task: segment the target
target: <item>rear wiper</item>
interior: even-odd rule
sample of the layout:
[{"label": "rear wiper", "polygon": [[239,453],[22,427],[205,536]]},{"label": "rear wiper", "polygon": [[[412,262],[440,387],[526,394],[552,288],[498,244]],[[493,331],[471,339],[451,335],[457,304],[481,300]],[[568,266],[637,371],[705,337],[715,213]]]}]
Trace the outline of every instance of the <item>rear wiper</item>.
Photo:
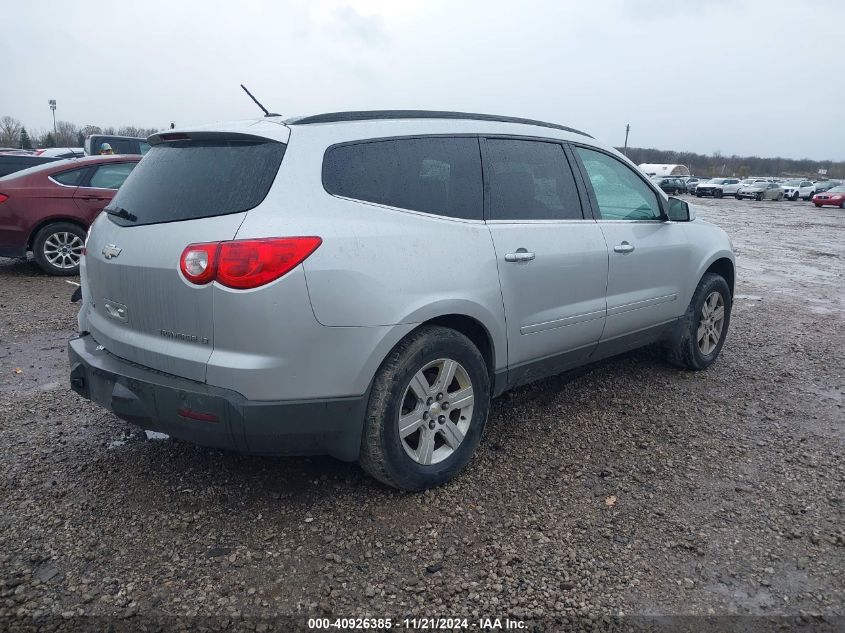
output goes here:
[{"label": "rear wiper", "polygon": [[131,222],[137,221],[137,216],[123,208],[119,207],[113,208],[105,208],[104,212],[110,215],[116,216]]}]

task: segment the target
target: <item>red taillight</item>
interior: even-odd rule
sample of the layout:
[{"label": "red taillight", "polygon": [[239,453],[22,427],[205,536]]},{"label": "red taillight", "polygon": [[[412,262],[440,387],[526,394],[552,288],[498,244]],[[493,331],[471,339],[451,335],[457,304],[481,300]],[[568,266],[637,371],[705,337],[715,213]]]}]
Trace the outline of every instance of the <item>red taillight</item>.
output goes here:
[{"label": "red taillight", "polygon": [[299,237],[273,238],[195,244],[190,245],[183,251],[180,261],[180,269],[188,281],[200,285],[215,281],[227,287],[238,289],[247,289],[259,287],[283,276],[302,262],[321,245],[321,237]]},{"label": "red taillight", "polygon": [[2,203],[9,199],[9,196],[8,196],[4,194],[0,193],[0,203]]}]

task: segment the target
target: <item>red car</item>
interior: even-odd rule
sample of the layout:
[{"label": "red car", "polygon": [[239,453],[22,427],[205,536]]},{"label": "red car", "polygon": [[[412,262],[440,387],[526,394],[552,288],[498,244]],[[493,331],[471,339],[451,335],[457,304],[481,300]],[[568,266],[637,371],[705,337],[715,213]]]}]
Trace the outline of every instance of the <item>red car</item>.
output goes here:
[{"label": "red car", "polygon": [[816,207],[819,207],[827,205],[836,206],[845,209],[845,185],[839,185],[826,191],[814,195],[812,201]]},{"label": "red car", "polygon": [[28,251],[32,251],[36,262],[49,275],[76,275],[78,271],[87,230],[95,218],[112,199],[115,193],[142,157],[135,155],[112,155],[55,161],[20,171],[0,179],[0,257],[26,257]]}]

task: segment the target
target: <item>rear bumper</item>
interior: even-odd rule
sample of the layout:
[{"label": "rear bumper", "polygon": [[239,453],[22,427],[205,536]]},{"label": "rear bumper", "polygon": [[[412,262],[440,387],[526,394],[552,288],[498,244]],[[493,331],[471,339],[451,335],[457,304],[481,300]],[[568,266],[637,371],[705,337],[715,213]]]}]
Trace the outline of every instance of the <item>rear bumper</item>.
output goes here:
[{"label": "rear bumper", "polygon": [[163,373],[117,358],[101,347],[89,333],[70,341],[68,349],[71,373],[71,386],[78,394],[111,410],[119,417],[144,429],[158,431],[199,445],[265,455],[304,455],[327,454],[346,461],[353,461],[358,457],[368,395],[338,399],[282,401],[250,401],[239,393]]}]

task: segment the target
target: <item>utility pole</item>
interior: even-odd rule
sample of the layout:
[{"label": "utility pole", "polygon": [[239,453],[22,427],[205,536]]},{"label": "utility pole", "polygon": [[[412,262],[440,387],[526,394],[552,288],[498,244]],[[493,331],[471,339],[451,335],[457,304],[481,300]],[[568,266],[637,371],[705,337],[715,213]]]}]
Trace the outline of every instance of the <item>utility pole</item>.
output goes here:
[{"label": "utility pole", "polygon": [[54,140],[58,146],[56,126],[56,118],[55,114],[56,108],[56,100],[51,98],[48,102],[53,115],[54,129]]},{"label": "utility pole", "polygon": [[626,124],[625,140],[623,150],[623,154],[627,156],[627,149],[628,137],[630,129],[630,124]]}]

